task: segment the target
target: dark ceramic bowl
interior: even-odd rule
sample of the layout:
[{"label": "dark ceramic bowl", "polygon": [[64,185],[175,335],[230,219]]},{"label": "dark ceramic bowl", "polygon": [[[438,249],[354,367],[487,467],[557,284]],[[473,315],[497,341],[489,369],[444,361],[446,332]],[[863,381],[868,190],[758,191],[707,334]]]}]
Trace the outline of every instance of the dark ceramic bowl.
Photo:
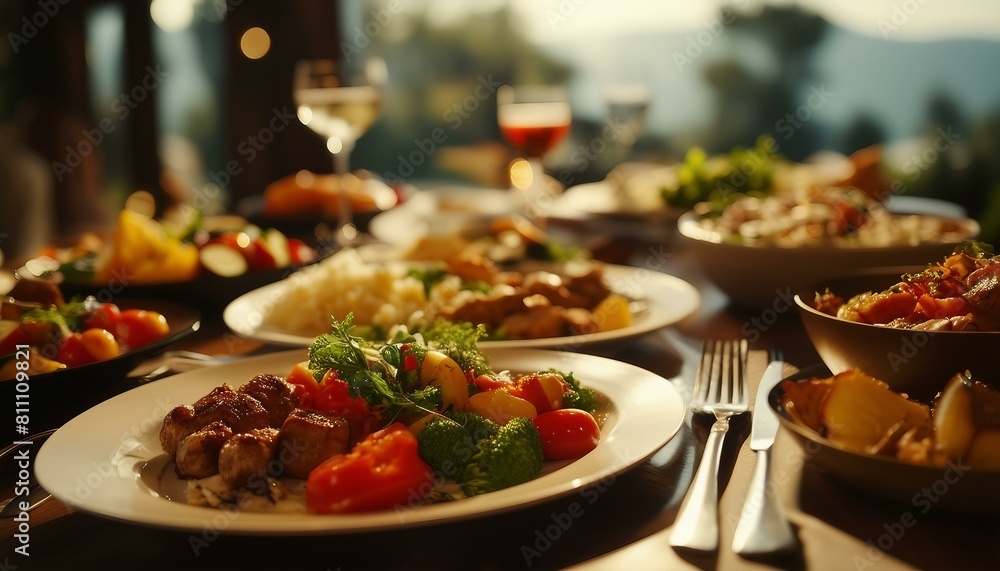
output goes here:
[{"label": "dark ceramic bowl", "polygon": [[922,270],[927,266],[902,266],[857,271],[834,279],[829,279],[801,288],[795,298],[801,319],[814,346],[823,361],[834,374],[855,367],[887,383],[894,390],[927,401],[941,391],[948,380],[958,373],[968,370],[975,379],[994,386],[1000,385],[1000,377],[996,375],[998,358],[996,353],[1000,346],[1000,332],[967,331],[923,332],[851,322],[815,310],[811,305],[815,293],[827,288],[845,299],[867,291],[881,291],[899,282],[903,274]]},{"label": "dark ceramic bowl", "polygon": [[[933,509],[958,512],[994,515],[1000,512],[1000,470],[975,470],[956,465],[941,467],[913,465],[887,457],[862,454],[844,449],[824,438],[809,428],[796,423],[781,404],[785,392],[780,382],[769,394],[769,405],[777,414],[781,426],[792,434],[803,450],[806,463],[814,466],[831,478],[867,496],[905,506],[915,513],[924,513]],[[820,366],[802,370],[785,381],[802,382],[814,377],[826,378],[831,375],[830,370]]]}]

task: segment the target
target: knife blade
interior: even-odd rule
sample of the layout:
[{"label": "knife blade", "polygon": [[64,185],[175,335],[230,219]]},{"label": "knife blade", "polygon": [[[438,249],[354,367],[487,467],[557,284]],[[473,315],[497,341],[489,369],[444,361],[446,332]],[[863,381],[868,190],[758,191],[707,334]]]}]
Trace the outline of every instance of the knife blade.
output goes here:
[{"label": "knife blade", "polygon": [[758,387],[752,417],[750,444],[751,450],[758,451],[768,449],[774,442],[779,423],[777,416],[770,408],[768,401],[768,396],[772,389],[783,377],[783,360],[771,360],[762,376]]}]

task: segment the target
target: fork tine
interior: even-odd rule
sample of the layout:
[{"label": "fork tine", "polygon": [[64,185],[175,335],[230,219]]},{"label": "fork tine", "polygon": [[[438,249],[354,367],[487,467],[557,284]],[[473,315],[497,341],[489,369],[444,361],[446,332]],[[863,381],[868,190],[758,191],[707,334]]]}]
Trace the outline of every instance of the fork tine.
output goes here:
[{"label": "fork tine", "polygon": [[748,399],[747,392],[748,388],[746,378],[746,366],[749,349],[747,339],[741,339],[738,343],[737,355],[738,363],[738,376],[734,381],[734,385],[737,389],[737,398],[732,402],[741,403],[747,403]]},{"label": "fork tine", "polygon": [[695,378],[695,382],[692,391],[692,403],[707,402],[709,398],[709,380],[713,375],[713,359],[716,352],[714,347],[715,341],[704,341],[701,355]]}]

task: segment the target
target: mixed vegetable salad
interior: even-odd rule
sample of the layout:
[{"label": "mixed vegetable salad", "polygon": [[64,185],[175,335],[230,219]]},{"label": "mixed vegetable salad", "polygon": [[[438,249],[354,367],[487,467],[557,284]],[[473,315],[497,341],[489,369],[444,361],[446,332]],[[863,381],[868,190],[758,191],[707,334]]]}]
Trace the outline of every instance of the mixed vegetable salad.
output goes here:
[{"label": "mixed vegetable salad", "polygon": [[[329,439],[350,434],[337,453],[317,459],[304,478],[304,510],[319,514],[364,512],[479,495],[524,483],[538,476],[546,461],[576,459],[596,448],[601,436],[594,391],[580,385],[573,375],[552,369],[519,375],[491,370],[486,356],[475,347],[485,330],[467,323],[444,323],[425,336],[400,330],[388,342],[374,343],[353,334],[353,315],[341,321],[333,319],[330,333],[320,335],[308,349],[309,359],[294,366],[283,382],[293,387],[295,409],[267,428],[246,431],[270,449],[258,471],[268,467],[268,484],[249,502],[245,471],[238,478],[222,473],[223,486],[216,476],[189,481],[189,501],[216,505],[228,500],[245,507],[278,488],[284,489],[273,501],[287,497],[296,485],[272,470],[285,442],[292,442],[292,433],[301,434],[302,417],[324,415],[298,442],[300,457],[328,444]],[[217,406],[198,406],[215,395],[215,390],[187,411],[172,411],[165,420],[161,436],[183,428],[176,458],[181,473],[185,468],[184,448],[213,417],[189,423],[202,410],[218,410]],[[228,442],[215,447],[220,472],[225,472]],[[233,429],[225,438],[239,439],[239,429]],[[315,437],[324,430],[329,436]]]},{"label": "mixed vegetable salad", "polygon": [[0,361],[0,379],[13,379],[19,370],[14,355],[18,349],[27,349],[29,367],[25,372],[30,375],[47,373],[62,369],[85,365],[114,358],[123,353],[149,345],[165,337],[171,331],[165,316],[155,311],[133,308],[121,310],[115,303],[103,303],[91,296],[83,299],[74,299],[60,305],[18,301],[11,298],[4,303],[4,319],[0,321]]},{"label": "mixed vegetable salad", "polygon": [[[591,412],[595,405],[594,392],[580,386],[573,376],[552,370],[515,377],[490,370],[486,357],[474,345],[486,331],[466,324],[440,324],[428,340],[402,334],[381,347],[351,335],[351,316],[343,323],[334,321],[331,333],[319,337],[309,349],[309,368],[316,385],[294,374],[287,382],[303,382],[315,405],[343,413],[350,421],[368,423],[367,427],[390,426],[370,434],[346,456],[332,458],[311,473],[307,487],[307,502],[312,511],[334,511],[362,488],[369,494],[370,486],[348,486],[339,475],[356,471],[360,462],[375,468],[372,474],[385,472],[382,460],[388,460],[397,472],[400,486],[384,490],[382,508],[406,501],[414,483],[431,484],[436,474],[459,484],[464,495],[470,496],[505,488],[531,480],[538,474],[544,461],[579,457],[596,447],[601,431]],[[394,449],[393,455],[383,455],[385,446]]]}]

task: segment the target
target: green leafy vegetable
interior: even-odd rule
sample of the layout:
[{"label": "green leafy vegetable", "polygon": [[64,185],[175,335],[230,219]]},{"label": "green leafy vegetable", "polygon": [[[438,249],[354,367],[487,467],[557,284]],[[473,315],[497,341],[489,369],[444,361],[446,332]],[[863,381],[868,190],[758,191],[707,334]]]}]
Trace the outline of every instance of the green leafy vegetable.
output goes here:
[{"label": "green leafy vegetable", "polygon": [[443,416],[428,423],[418,434],[418,451],[420,455],[434,471],[454,480],[463,474],[465,469],[477,449],[476,444],[471,435],[462,425],[455,421]]},{"label": "green leafy vegetable", "polygon": [[708,202],[710,213],[719,214],[740,195],[765,195],[771,191],[773,184],[773,168],[777,159],[773,152],[775,145],[772,137],[763,134],[750,149],[736,147],[726,156],[709,158],[703,148],[694,147],[689,150],[683,163],[678,168],[677,185],[661,188],[661,195],[667,206],[689,208],[700,202]]},{"label": "green leafy vegetable", "polygon": [[966,241],[956,246],[954,250],[954,254],[964,254],[975,259],[987,259],[993,257],[994,253],[994,248],[991,244],[975,241]]},{"label": "green leafy vegetable", "polygon": [[402,415],[406,417],[418,417],[433,411],[441,402],[441,392],[439,387],[431,386],[420,388],[418,383],[412,382],[412,375],[399,374],[399,369],[387,360],[385,355],[392,355],[392,351],[378,351],[362,338],[350,334],[353,324],[353,314],[349,314],[341,323],[332,317],[331,333],[321,335],[308,347],[309,365],[318,381],[330,370],[336,371],[338,377],[347,383],[352,397],[361,396],[371,408],[379,410],[384,417],[395,419]]},{"label": "green leafy vegetable", "polygon": [[64,304],[60,307],[51,306],[46,308],[38,308],[27,311],[21,318],[21,322],[32,322],[50,325],[58,332],[58,338],[67,337],[72,332],[80,332],[83,328],[83,321],[90,311],[92,305],[97,302],[94,298],[90,297],[85,299],[74,299]]},{"label": "green leafy vegetable", "polygon": [[430,295],[430,292],[433,286],[443,281],[448,274],[443,268],[432,268],[424,269],[412,268],[407,271],[407,276],[413,277],[422,282],[424,289],[426,295]]},{"label": "green leafy vegetable", "polygon": [[473,371],[477,376],[491,371],[486,357],[477,347],[478,340],[486,336],[485,327],[481,324],[475,326],[467,322],[451,322],[443,319],[439,319],[421,333],[430,347],[447,355],[459,365],[462,371]]},{"label": "green leafy vegetable", "polygon": [[538,475],[544,461],[541,439],[536,428],[530,419],[522,418],[513,418],[499,428],[495,436],[480,443],[478,452],[472,457],[462,477],[462,490],[468,497],[505,488],[529,481]]}]

